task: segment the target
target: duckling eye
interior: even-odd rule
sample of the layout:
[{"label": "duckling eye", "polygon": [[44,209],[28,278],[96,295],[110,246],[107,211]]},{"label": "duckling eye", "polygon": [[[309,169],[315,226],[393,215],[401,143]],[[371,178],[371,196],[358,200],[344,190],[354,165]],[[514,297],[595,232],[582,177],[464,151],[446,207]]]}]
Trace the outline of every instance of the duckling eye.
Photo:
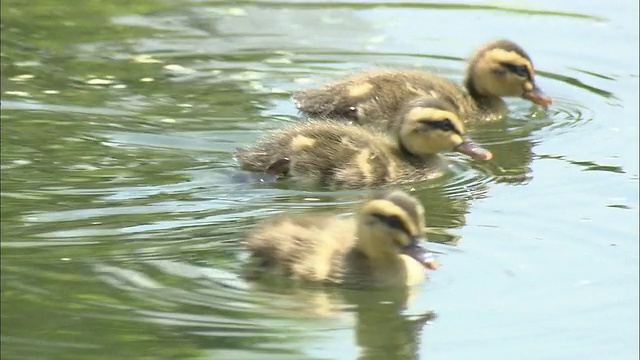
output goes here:
[{"label": "duckling eye", "polygon": [[501,66],[505,68],[509,71],[519,76],[524,77],[529,77],[529,73],[527,67],[524,65],[517,65],[509,63],[500,63]]},{"label": "duckling eye", "polygon": [[401,221],[399,217],[395,215],[391,215],[373,214],[372,216],[374,217],[389,227],[398,230],[405,232],[407,232],[403,222]]},{"label": "duckling eye", "polygon": [[443,119],[445,120],[441,120],[434,122],[434,125],[438,128],[445,131],[454,131],[455,129],[450,119]]},{"label": "duckling eye", "polygon": [[432,120],[424,121],[424,124],[432,128],[433,128],[445,131],[450,131],[458,133],[451,120],[446,118],[442,120]]}]

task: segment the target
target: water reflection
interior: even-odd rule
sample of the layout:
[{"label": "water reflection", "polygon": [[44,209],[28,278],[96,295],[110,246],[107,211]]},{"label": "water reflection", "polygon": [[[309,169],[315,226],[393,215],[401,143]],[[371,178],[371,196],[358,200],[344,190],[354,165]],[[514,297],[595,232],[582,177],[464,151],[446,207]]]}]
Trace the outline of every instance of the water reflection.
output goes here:
[{"label": "water reflection", "polygon": [[475,126],[482,127],[478,142],[483,141],[487,143],[487,148],[494,153],[494,157],[490,163],[473,165],[480,166],[495,183],[525,184],[531,181],[533,175],[530,166],[533,156],[533,148],[536,144],[536,140],[532,137],[533,133],[551,124],[553,120],[547,119],[514,119],[509,117],[503,121],[487,123]]},{"label": "water reflection", "polygon": [[346,300],[355,305],[354,311],[356,316],[355,333],[356,341],[360,349],[359,360],[380,360],[384,359],[415,360],[420,359],[420,347],[423,327],[436,318],[436,314],[428,309],[414,316],[409,315],[404,312],[406,305],[406,294],[401,292],[387,292],[367,293],[363,292],[357,293],[352,291],[345,294]]},{"label": "water reflection", "polygon": [[387,289],[369,290],[294,284],[289,280],[265,276],[256,280],[258,285],[256,289],[269,294],[284,294],[296,303],[299,312],[308,313],[318,318],[336,318],[341,311],[352,315],[354,324],[352,330],[356,343],[359,348],[358,360],[386,359],[419,359],[419,351],[422,329],[436,319],[436,313],[429,309],[422,309],[413,314],[407,313],[407,307],[415,293],[415,289],[411,290]]}]

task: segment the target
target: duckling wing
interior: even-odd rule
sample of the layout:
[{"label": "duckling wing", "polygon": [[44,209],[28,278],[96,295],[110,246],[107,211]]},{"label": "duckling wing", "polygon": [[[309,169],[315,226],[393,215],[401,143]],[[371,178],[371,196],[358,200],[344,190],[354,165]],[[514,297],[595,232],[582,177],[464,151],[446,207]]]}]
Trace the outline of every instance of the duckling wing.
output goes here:
[{"label": "duckling wing", "polygon": [[424,72],[409,70],[377,70],[353,74],[345,79],[327,84],[318,88],[305,89],[294,93],[292,97],[297,107],[302,113],[312,116],[324,116],[348,119],[364,125],[368,125],[385,130],[390,129],[397,117],[398,112],[404,103],[417,97],[426,96],[439,98],[462,110],[468,101],[465,90],[453,82],[437,75]]},{"label": "duckling wing", "polygon": [[343,270],[344,254],[353,246],[355,239],[355,224],[349,219],[326,216],[300,216],[298,217],[277,217],[266,220],[259,224],[246,237],[245,244],[248,249],[261,268],[267,271],[274,271],[294,278],[313,281],[339,281],[340,274]]},{"label": "duckling wing", "polygon": [[348,120],[358,120],[356,109],[357,102],[353,98],[349,97],[345,90],[339,87],[329,86],[324,87],[309,89],[298,91],[292,95],[292,99],[298,110],[303,114],[316,118],[326,118]]},{"label": "duckling wing", "polygon": [[307,132],[305,124],[296,124],[285,128],[272,131],[261,138],[254,144],[243,148],[236,149],[234,156],[235,159],[243,170],[258,172],[267,172],[276,168],[283,169],[288,167],[288,159],[290,159],[293,140],[298,136]]},{"label": "duckling wing", "polygon": [[[276,171],[286,168],[292,177],[311,180],[322,184],[365,185],[372,183],[386,174],[387,163],[389,156],[387,148],[391,147],[389,139],[385,135],[376,133],[358,126],[334,121],[310,120],[269,134],[254,145],[238,151],[235,156],[243,169],[251,171]],[[371,163],[371,159],[377,160]]]}]

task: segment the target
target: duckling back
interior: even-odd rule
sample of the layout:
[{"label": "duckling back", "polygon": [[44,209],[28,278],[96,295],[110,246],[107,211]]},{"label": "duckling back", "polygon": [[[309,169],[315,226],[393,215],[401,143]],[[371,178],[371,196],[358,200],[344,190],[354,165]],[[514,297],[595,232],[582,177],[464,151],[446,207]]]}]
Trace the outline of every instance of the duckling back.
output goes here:
[{"label": "duckling back", "polygon": [[301,112],[310,116],[325,116],[344,119],[377,129],[385,131],[391,130],[395,125],[399,110],[407,101],[419,97],[427,96],[441,99],[456,109],[463,116],[477,109],[473,101],[464,88],[445,78],[429,73],[411,70],[374,70],[354,74],[342,80],[326,84],[318,88],[307,89],[299,91],[293,94],[293,99],[297,107]]},{"label": "duckling back", "polygon": [[357,274],[366,272],[366,265],[357,259],[358,255],[352,252],[355,242],[356,225],[352,219],[329,216],[302,216],[292,217],[279,216],[262,221],[245,237],[245,244],[251,253],[256,266],[264,270],[277,273],[294,279],[335,284],[341,284],[365,281],[366,276],[362,275],[360,280],[356,281]]},{"label": "duckling back", "polygon": [[415,181],[421,178],[434,177],[433,172],[427,171],[415,178],[408,177],[408,172],[417,176],[419,169],[424,171],[424,162],[419,159],[414,160],[421,165],[416,169],[403,158],[397,143],[387,135],[359,126],[332,120],[309,120],[272,132],[252,146],[238,151],[235,156],[243,170],[263,172],[282,159],[286,159],[289,163],[287,170],[289,176],[300,181],[339,187],[356,187],[385,184],[391,182],[401,182],[404,178]]}]

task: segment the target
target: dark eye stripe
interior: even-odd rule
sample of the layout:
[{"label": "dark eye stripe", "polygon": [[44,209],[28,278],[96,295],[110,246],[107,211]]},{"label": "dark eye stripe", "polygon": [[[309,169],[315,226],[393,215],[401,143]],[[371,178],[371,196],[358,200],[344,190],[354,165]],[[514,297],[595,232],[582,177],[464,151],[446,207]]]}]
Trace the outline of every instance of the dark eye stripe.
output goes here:
[{"label": "dark eye stripe", "polygon": [[410,236],[412,236],[410,232],[405,225],[405,224],[398,216],[394,215],[385,215],[376,213],[371,215],[385,224],[389,227],[403,232]]},{"label": "dark eye stripe", "polygon": [[505,68],[509,71],[523,77],[529,78],[530,76],[528,69],[525,65],[517,65],[509,63],[500,63],[501,66]]},{"label": "dark eye stripe", "polygon": [[462,135],[455,127],[451,121],[452,120],[446,119],[442,119],[444,120],[427,120],[423,121],[424,124],[430,127],[438,129],[445,131],[451,131],[456,133],[460,135]]}]

